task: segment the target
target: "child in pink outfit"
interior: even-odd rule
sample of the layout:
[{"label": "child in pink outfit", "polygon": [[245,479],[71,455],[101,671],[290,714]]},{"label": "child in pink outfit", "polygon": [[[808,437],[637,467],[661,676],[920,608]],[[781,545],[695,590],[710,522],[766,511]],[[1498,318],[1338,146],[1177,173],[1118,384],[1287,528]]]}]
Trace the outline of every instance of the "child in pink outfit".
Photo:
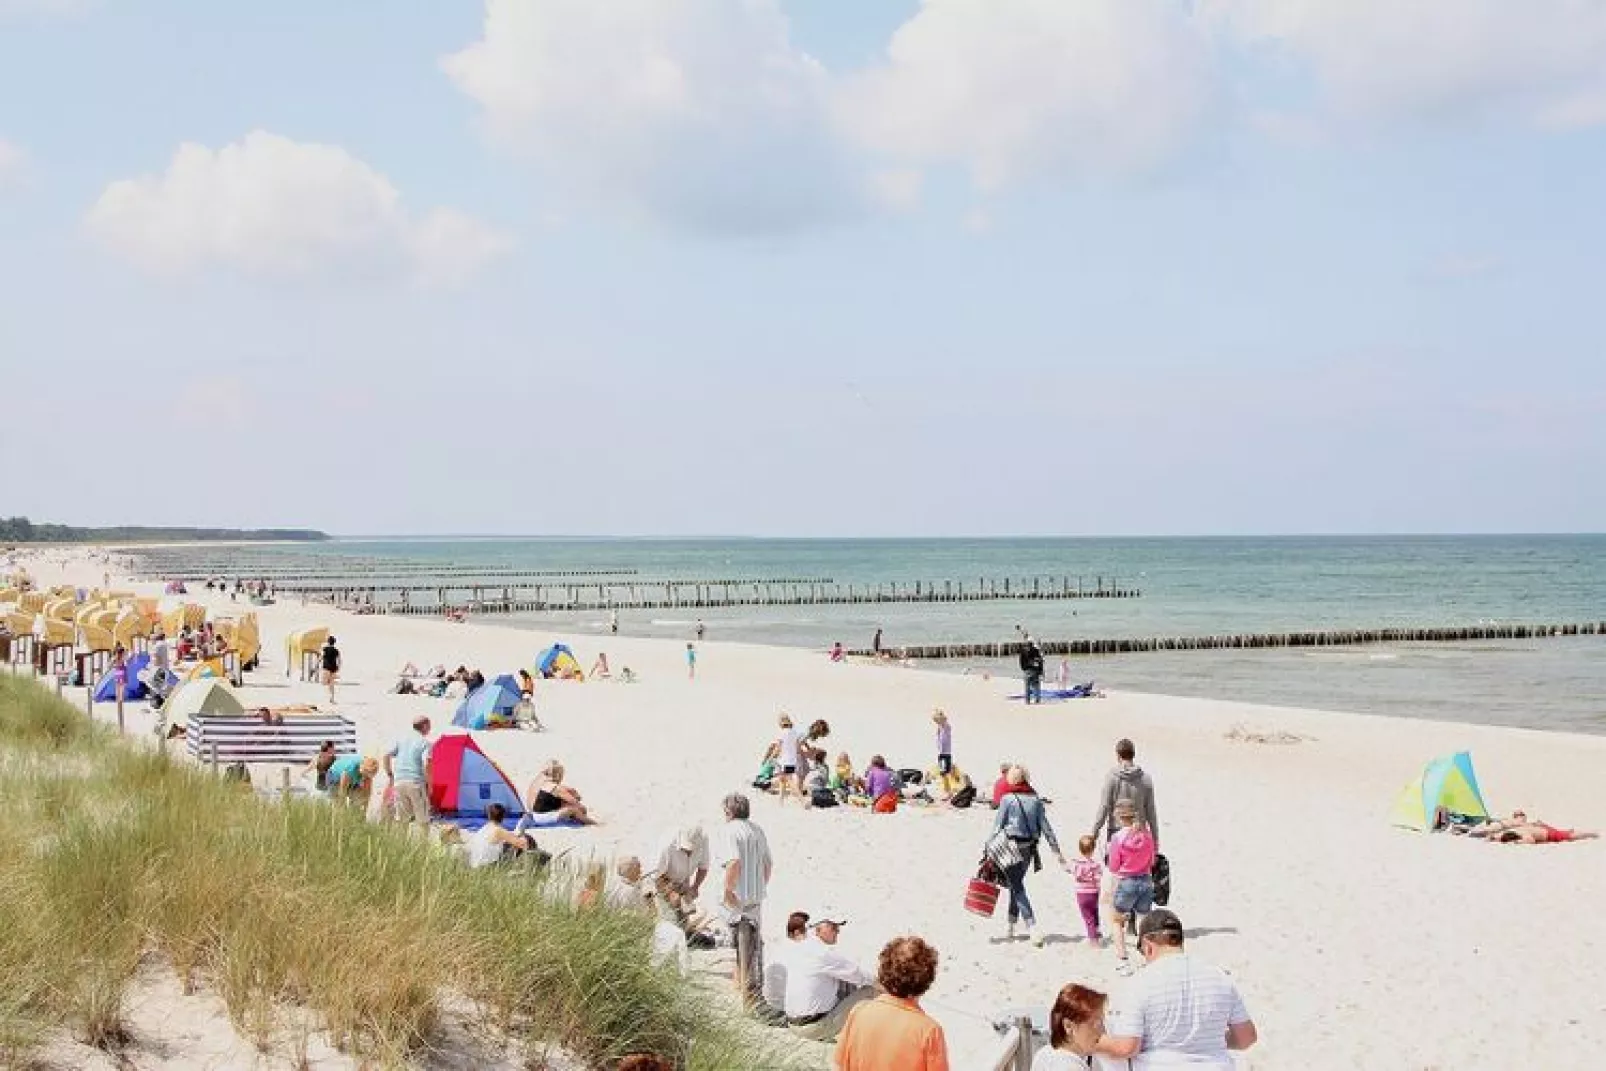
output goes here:
[{"label": "child in pink outfit", "polygon": [[1095,943],[1101,941],[1099,909],[1102,868],[1094,855],[1097,843],[1093,836],[1082,836],[1078,843],[1080,857],[1067,868],[1073,876],[1078,904],[1084,923],[1088,940]]}]

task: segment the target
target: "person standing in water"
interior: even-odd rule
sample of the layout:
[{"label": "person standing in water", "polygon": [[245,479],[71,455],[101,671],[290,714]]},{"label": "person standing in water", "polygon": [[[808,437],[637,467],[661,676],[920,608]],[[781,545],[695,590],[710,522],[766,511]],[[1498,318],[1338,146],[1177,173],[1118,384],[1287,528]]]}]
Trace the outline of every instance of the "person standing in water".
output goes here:
[{"label": "person standing in water", "polygon": [[882,630],[879,626],[875,632],[873,637],[872,646],[873,655],[879,658],[882,648]]},{"label": "person standing in water", "polygon": [[699,643],[704,639],[705,631],[705,627],[702,620],[698,618],[695,625],[695,638]]}]

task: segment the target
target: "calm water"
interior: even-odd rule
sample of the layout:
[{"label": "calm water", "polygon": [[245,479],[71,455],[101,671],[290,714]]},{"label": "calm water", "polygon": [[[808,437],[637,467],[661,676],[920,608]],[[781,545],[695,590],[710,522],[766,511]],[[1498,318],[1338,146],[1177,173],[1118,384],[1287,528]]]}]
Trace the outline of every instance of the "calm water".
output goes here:
[{"label": "calm water", "polygon": [[[977,580],[1065,575],[1140,587],[1140,599],[884,606],[767,607],[703,611],[709,638],[824,648],[836,640],[863,647],[879,626],[888,645],[1009,639],[1018,624],[1047,639],[1274,631],[1327,627],[1606,620],[1606,536],[929,540],[369,540],[237,550],[240,571],[299,563],[319,570],[372,562],[539,569],[635,569],[642,579],[816,577],[856,583]],[[1112,686],[1203,696],[1606,733],[1606,637],[1570,640],[1315,651],[1245,651],[1150,653],[1073,661],[1071,673]],[[605,630],[603,614],[518,615],[485,619],[547,633],[596,634]],[[690,613],[658,612],[621,616],[622,633],[684,638],[694,622]]]}]

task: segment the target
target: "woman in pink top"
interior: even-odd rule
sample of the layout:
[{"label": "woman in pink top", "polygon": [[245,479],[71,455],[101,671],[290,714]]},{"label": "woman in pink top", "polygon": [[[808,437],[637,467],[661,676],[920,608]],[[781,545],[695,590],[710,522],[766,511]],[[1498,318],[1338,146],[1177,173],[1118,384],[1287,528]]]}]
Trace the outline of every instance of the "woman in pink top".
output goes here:
[{"label": "woman in pink top", "polygon": [[1131,915],[1145,916],[1153,907],[1154,886],[1151,874],[1156,854],[1155,841],[1146,824],[1138,820],[1136,810],[1130,802],[1124,800],[1116,805],[1115,814],[1121,828],[1109,844],[1108,865],[1116,880],[1113,896],[1113,915],[1118,973],[1126,975],[1132,971],[1126,948],[1126,923]]}]

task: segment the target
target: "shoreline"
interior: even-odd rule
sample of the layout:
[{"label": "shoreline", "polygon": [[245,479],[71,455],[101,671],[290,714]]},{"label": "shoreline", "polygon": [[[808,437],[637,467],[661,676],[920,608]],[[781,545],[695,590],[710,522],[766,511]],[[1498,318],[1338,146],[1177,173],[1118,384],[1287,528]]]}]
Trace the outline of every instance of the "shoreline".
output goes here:
[{"label": "shoreline", "polygon": [[[549,732],[474,734],[522,791],[545,757],[561,757],[604,825],[543,836],[547,850],[643,854],[664,830],[694,817],[714,827],[719,796],[748,782],[780,709],[832,722],[827,752],[850,751],[857,768],[875,750],[895,765],[931,766],[929,710],[941,705],[954,721],[956,760],[985,791],[999,762],[1011,758],[1033,767],[1063,842],[1085,830],[1117,736],[1130,736],[1155,780],[1165,850],[1176,868],[1174,909],[1198,936],[1189,947],[1234,973],[1265,1040],[1238,1062],[1244,1068],[1568,1066],[1606,1046],[1606,929],[1577,908],[1606,886],[1606,855],[1597,842],[1528,848],[1493,847],[1390,829],[1386,815],[1401,785],[1440,753],[1470,748],[1492,810],[1522,807],[1560,826],[1606,826],[1606,802],[1596,788],[1606,736],[1124,691],[1030,710],[1002,698],[1019,680],[869,664],[834,665],[812,650],[716,640],[700,645],[699,680],[685,681],[682,640],[569,634],[584,666],[600,648],[642,677],[638,685],[542,682],[536,704]],[[955,1067],[972,1067],[993,1045],[985,1018],[1009,1006],[1046,1006],[1062,983],[1081,979],[1108,991],[1117,981],[1110,952],[1084,947],[1068,877],[1045,869],[1030,886],[1051,944],[1034,951],[997,942],[999,926],[964,914],[959,901],[991,819],[990,811],[810,812],[755,796],[754,814],[778,852],[765,935],[772,941],[784,912],[833,901],[851,916],[842,947],[863,962],[897,932],[918,932],[940,948],[944,964],[928,1003],[948,1032]],[[402,663],[480,666],[488,675],[522,666],[563,631],[348,613],[320,604],[259,607],[266,665],[241,690],[247,703],[319,702],[319,688],[284,677],[283,636],[294,628],[331,624],[347,657],[337,710],[356,721],[363,751],[384,748],[418,711],[447,726],[455,703],[386,693]],[[1547,951],[1544,974],[1469,1020],[1466,993],[1502,991],[1538,949],[1527,918],[1580,918],[1585,932]],[[99,581],[104,566],[75,544],[57,574],[29,563],[41,583]],[[1237,724],[1253,732],[1302,738],[1285,746],[1227,739]],[[224,614],[252,608],[204,591],[184,597]],[[131,732],[149,723],[131,708]]]}]

